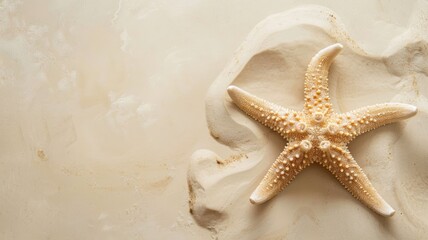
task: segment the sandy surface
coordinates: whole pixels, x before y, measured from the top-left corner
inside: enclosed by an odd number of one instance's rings
[[[362,1],[352,6],[334,1],[314,1],[318,6],[276,1],[125,1],[41,1],[37,2],[4,0],[0,4],[0,96],[1,100],[0,211],[0,239],[345,239],[422,239],[428,232],[427,155],[428,129],[424,124],[428,119],[428,5],[425,1],[387,2]],[[359,137],[350,146],[351,151],[378,191],[398,211],[391,219],[378,216],[353,198],[325,171],[317,166],[306,169],[286,190],[269,203],[255,207],[247,199],[282,148],[283,142],[279,137],[247,118],[232,105],[224,89],[232,83],[269,100],[294,109],[303,107],[303,75],[310,58],[320,49],[334,42],[341,42],[346,47],[331,66],[330,85],[334,108],[342,112],[370,104],[393,101],[413,104],[419,107],[418,115],[402,123],[387,126]]]

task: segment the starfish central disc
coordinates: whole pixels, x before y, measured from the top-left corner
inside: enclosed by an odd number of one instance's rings
[[[317,122],[322,122],[324,118],[324,114],[320,112],[315,112],[313,116],[313,119]]]
[[[311,142],[307,140],[304,140],[300,142],[300,146],[303,152],[309,152],[307,151],[311,150],[312,146]]]
[[[319,145],[319,147],[322,151],[326,151],[330,149],[331,144],[330,141],[324,140],[325,141],[321,141]]]

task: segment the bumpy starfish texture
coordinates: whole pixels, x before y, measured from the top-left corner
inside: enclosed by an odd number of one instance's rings
[[[348,143],[361,134],[381,126],[414,116],[418,110],[415,106],[399,103],[386,103],[365,107],[346,113],[339,114],[333,111],[328,92],[328,72],[333,59],[344,47],[340,44],[335,44],[323,49],[312,58],[305,75],[304,92],[305,103],[303,111],[294,111],[280,106],[257,97],[235,86],[229,86],[228,92],[232,100],[241,110],[260,123],[279,133],[288,143],[251,196],[250,201],[255,204],[261,204],[274,197],[292,181],[300,171],[314,163],[320,164],[332,173],[338,180],[353,196],[378,213],[385,216],[392,216],[395,211],[377,192],[350,153],[347,147]]]

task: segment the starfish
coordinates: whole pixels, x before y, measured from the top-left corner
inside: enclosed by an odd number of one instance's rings
[[[385,216],[392,216],[395,211],[377,192],[350,153],[347,146],[357,136],[381,126],[414,116],[417,112],[417,107],[408,104],[398,103],[385,103],[364,107],[345,113],[335,113],[330,102],[328,83],[328,74],[330,66],[334,58],[343,48],[342,44],[337,43],[320,50],[312,59],[305,74],[304,93],[304,107],[302,111],[291,110],[257,97],[235,86],[229,86],[227,90],[234,103],[245,113],[260,123],[278,133],[288,142],[261,182],[250,197],[250,202],[254,204],[261,204],[271,199],[284,189],[297,175],[300,171],[314,163],[318,163],[332,173],[338,180],[354,197],[379,214]]]

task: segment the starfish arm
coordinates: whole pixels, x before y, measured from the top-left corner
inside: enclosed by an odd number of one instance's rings
[[[329,97],[328,86],[328,75],[330,66],[333,60],[343,48],[342,44],[336,43],[325,48],[319,51],[312,59],[307,69],[305,76],[304,92],[305,98],[305,102],[304,107],[305,113],[309,114],[313,114],[316,112],[321,113],[325,115],[331,111],[331,105]]]
[[[349,142],[358,136],[364,133],[372,130],[378,127],[414,116],[417,112],[417,108],[412,105],[400,103],[385,103],[365,107],[343,114],[339,114],[339,127],[337,132],[341,138],[342,137],[345,142]]]
[[[301,117],[301,113],[280,106],[257,97],[235,86],[231,86],[227,89],[229,95],[233,101],[242,111],[260,123],[279,133],[285,138],[289,139],[303,133],[306,127],[305,123],[298,123]]]
[[[346,147],[340,147],[333,145],[326,151],[326,155],[321,164],[331,172],[338,180],[354,197],[379,214],[385,216],[392,216],[395,211],[377,192],[371,184],[369,180],[355,160],[353,158],[349,151]]]
[[[255,190],[250,197],[250,202],[254,204],[260,204],[265,202],[276,196],[280,192],[294,179],[299,172],[312,163],[308,158],[308,156],[305,152],[308,146],[305,146],[306,141],[298,142],[297,141],[288,144],[284,149],[268,171],[264,178]]]

